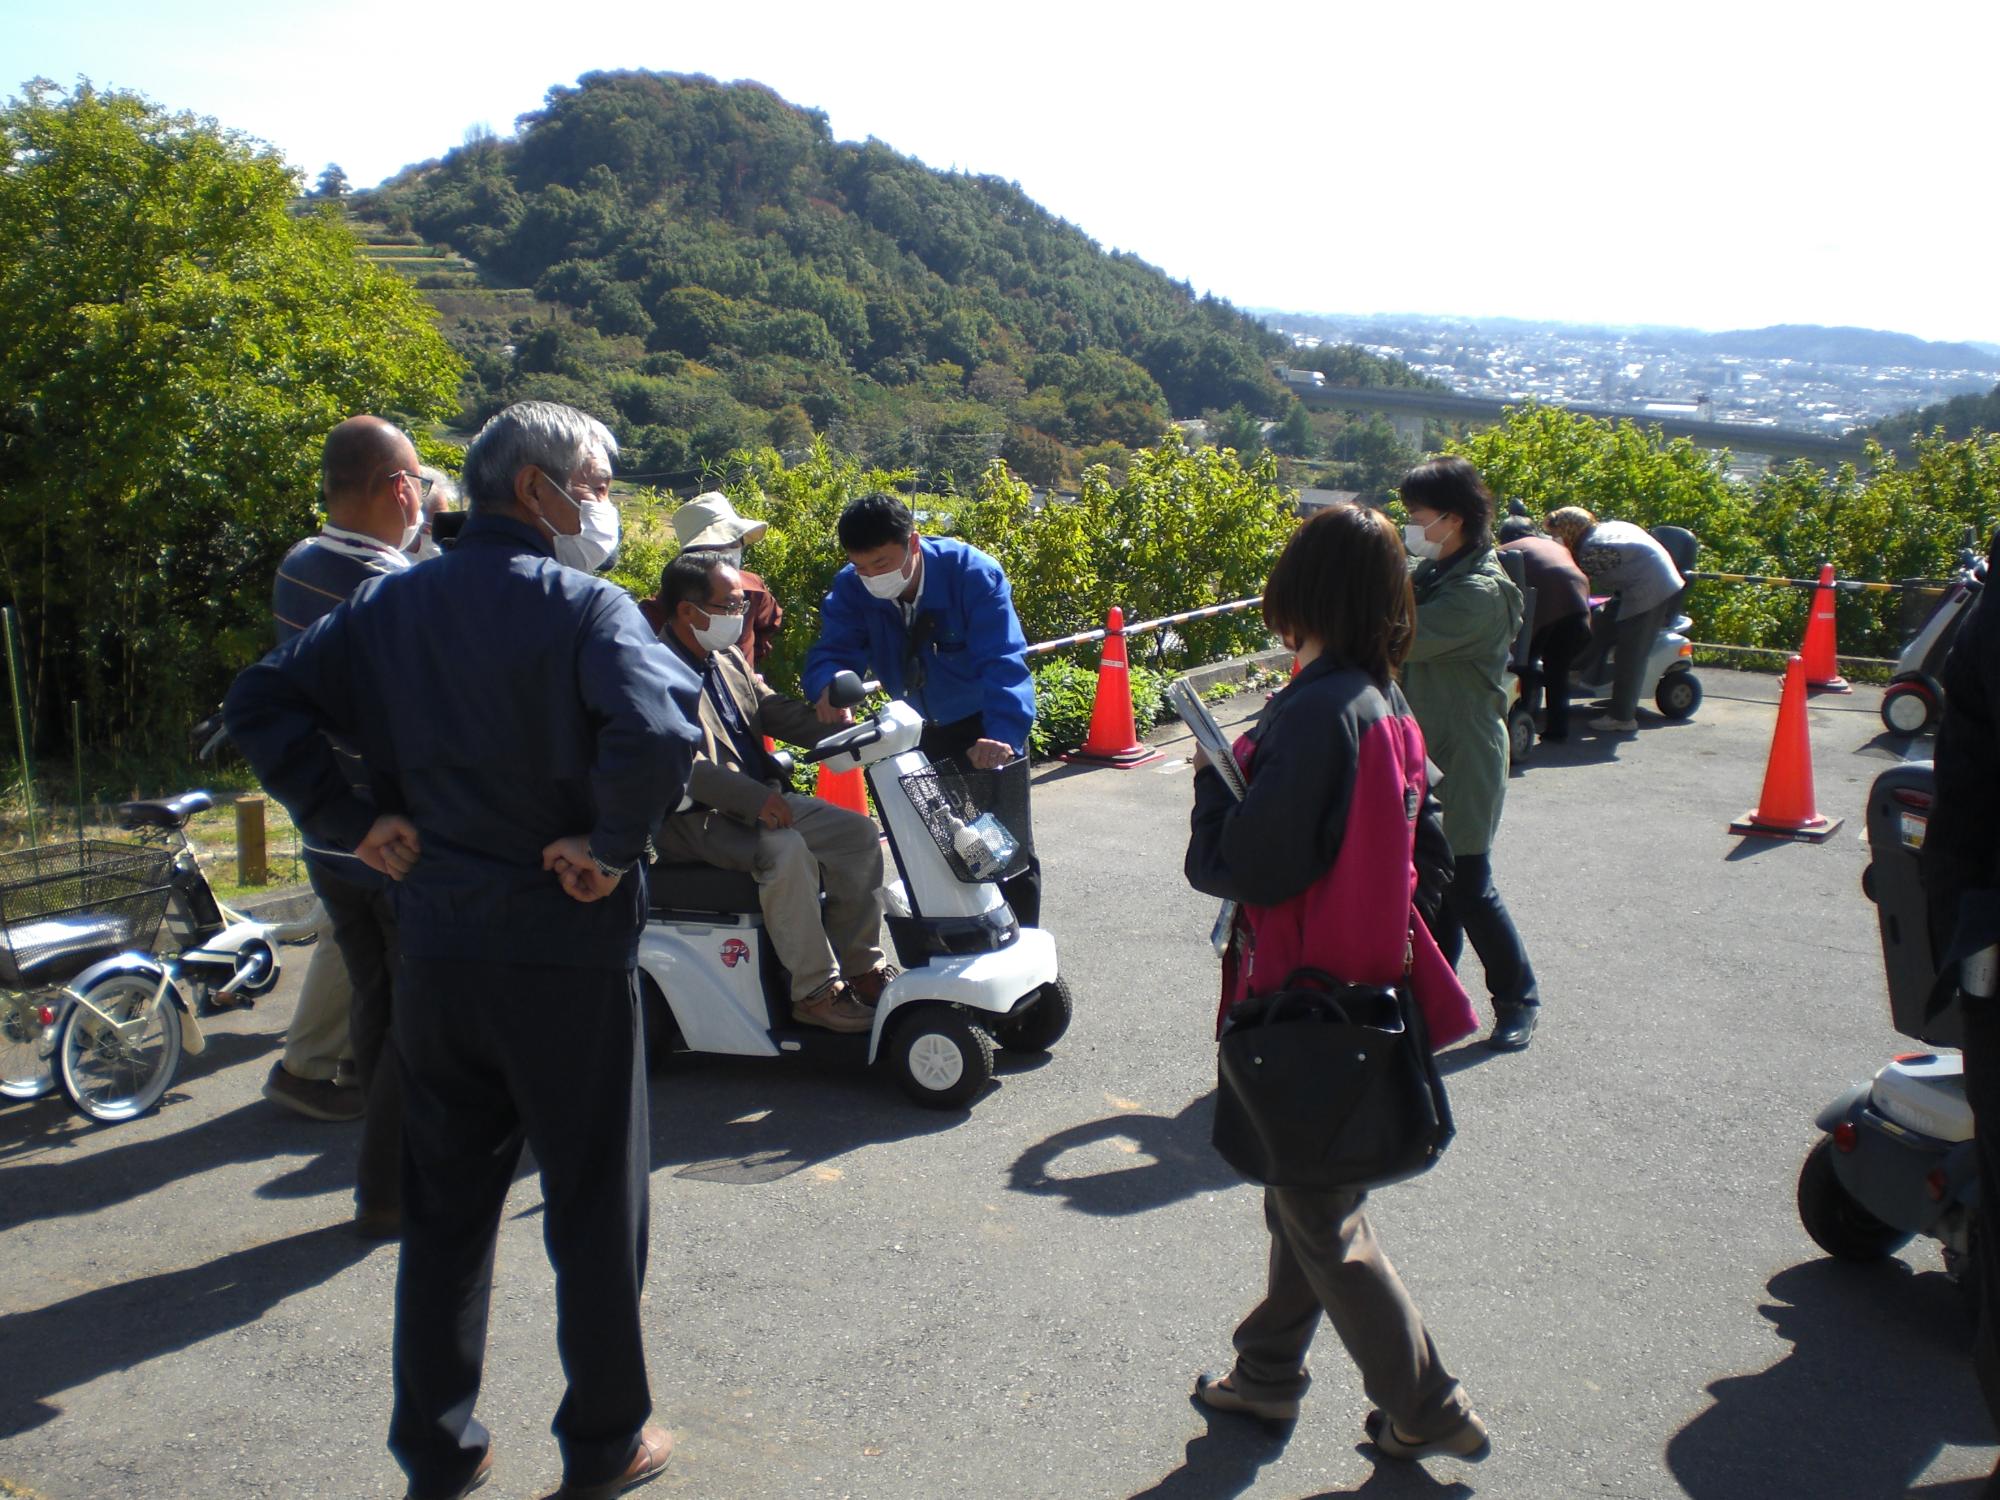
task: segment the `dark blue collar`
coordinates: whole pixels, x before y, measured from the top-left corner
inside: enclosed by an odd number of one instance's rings
[[[454,545],[461,546],[468,544],[503,545],[514,544],[543,556],[554,557],[551,541],[538,527],[508,517],[475,512],[467,519]]]

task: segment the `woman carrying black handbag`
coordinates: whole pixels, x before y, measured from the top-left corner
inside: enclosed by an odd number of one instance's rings
[[[1273,994],[1310,966],[1349,986],[1402,986],[1436,951],[1422,922],[1411,921],[1416,845],[1428,852],[1443,838],[1427,785],[1421,735],[1394,679],[1414,635],[1414,610],[1401,536],[1379,512],[1335,504],[1302,525],[1281,554],[1264,593],[1263,617],[1299,658],[1298,676],[1272,699],[1256,726],[1236,748],[1249,788],[1239,803],[1215,770],[1198,760],[1186,878],[1199,891],[1240,903],[1235,938],[1225,964],[1223,1010]],[[1486,1430],[1439,1354],[1400,1278],[1375,1242],[1359,1187],[1265,1187],[1265,1218],[1271,1237],[1267,1294],[1235,1331],[1235,1368],[1198,1377],[1195,1395],[1208,1406],[1272,1421],[1292,1421],[1310,1381],[1304,1360],[1323,1313],[1333,1324],[1376,1406],[1363,1425],[1379,1452],[1405,1460],[1445,1454],[1476,1460],[1489,1451]]]

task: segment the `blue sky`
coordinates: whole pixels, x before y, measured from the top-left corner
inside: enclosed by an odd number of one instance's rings
[[[1228,8],[1021,3],[1000,6],[575,0],[559,5],[419,5],[358,1],[16,0],[0,41],[0,79],[10,88],[35,75],[131,88],[267,140],[310,174],[337,160],[359,185],[450,149],[474,123],[506,133],[550,88],[592,69],[639,67],[761,80],[795,103],[826,109],[838,139],[878,138],[929,163],[1003,176],[1099,239],[1240,303],[1300,310],[1403,311],[1724,328],[1784,322],[1844,323],[2000,343],[2000,209],[1992,153],[2000,4],[1929,0],[1895,6],[1785,0],[1674,3],[1243,3]]]

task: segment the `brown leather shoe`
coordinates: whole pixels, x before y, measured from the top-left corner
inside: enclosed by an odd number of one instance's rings
[[[490,1446],[482,1456],[479,1463],[465,1484],[442,1500],[461,1500],[483,1487],[491,1475],[494,1463],[492,1450]],[[406,1491],[405,1500],[419,1500],[413,1491]]]
[[[576,1485],[566,1482],[548,1500],[608,1500],[645,1484],[659,1475],[668,1464],[674,1445],[673,1435],[658,1425],[648,1424],[641,1431],[632,1457],[618,1476],[610,1480],[588,1485]]]
[[[873,1012],[853,1000],[848,994],[845,986],[836,980],[823,987],[805,1000],[793,1002],[790,1013],[794,1022],[848,1034],[866,1032],[872,1029],[874,1018]]]
[[[845,976],[844,980],[850,995],[856,1002],[871,1009],[877,1006],[886,987],[900,972],[895,965],[885,963],[862,975]]]

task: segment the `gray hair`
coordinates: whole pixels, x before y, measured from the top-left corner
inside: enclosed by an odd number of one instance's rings
[[[473,512],[499,512],[513,506],[515,475],[529,464],[540,468],[559,484],[566,484],[570,475],[596,453],[608,464],[617,452],[617,440],[602,422],[573,407],[546,401],[525,401],[504,408],[482,427],[467,451],[462,476],[463,487]]]

